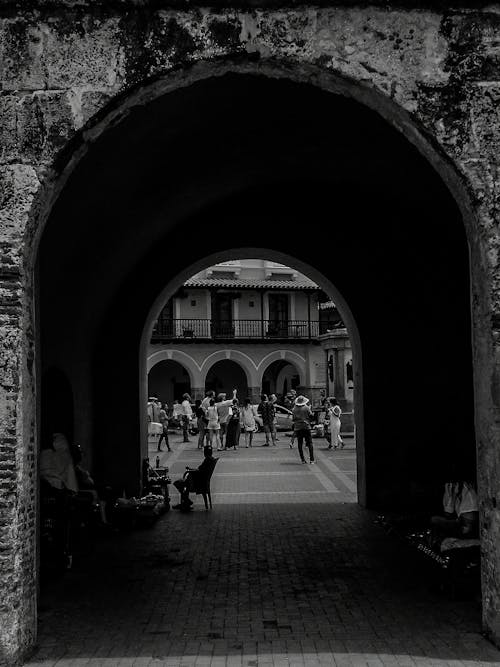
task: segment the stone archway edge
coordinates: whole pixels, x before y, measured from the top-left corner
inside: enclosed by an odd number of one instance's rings
[[[450,188],[462,212],[471,250],[476,418],[483,525],[483,556],[484,624],[486,632],[500,642],[500,560],[498,552],[500,520],[496,506],[500,475],[497,451],[500,396],[500,350],[498,332],[500,317],[500,270],[497,179],[500,131],[497,107],[499,94],[495,44],[500,39],[497,13],[479,9],[472,0],[468,9],[442,12],[363,7],[238,10],[152,11],[145,15],[82,8],[69,14],[49,10],[43,1],[30,3],[31,8],[41,7],[44,13],[28,10],[5,14],[1,20],[2,44],[0,117],[2,130],[0,169],[2,259],[2,291],[0,341],[5,361],[0,370],[2,468],[0,472],[4,517],[0,537],[7,558],[4,574],[7,592],[0,603],[0,652],[5,662],[17,662],[33,645],[36,635],[36,516],[32,505],[36,494],[36,380],[33,356],[35,323],[33,294],[36,251],[47,217],[64,184],[88,146],[132,107],[202,78],[240,71],[305,81],[340,94],[349,95],[376,110],[403,133],[424,154]]]

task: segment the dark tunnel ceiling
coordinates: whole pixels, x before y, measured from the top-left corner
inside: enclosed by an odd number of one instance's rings
[[[167,257],[172,271],[184,269],[182,253],[171,251],[185,243],[200,244],[199,257],[224,247],[247,245],[284,249],[275,227],[300,228],[307,234],[317,234],[321,244],[327,231],[346,244],[346,251],[354,253],[353,243],[369,243],[385,234],[395,249],[399,242],[408,254],[419,251],[412,243],[422,220],[437,219],[436,234],[444,237],[461,224],[455,205],[436,173],[407,140],[373,111],[349,99],[328,93],[308,85],[247,75],[228,75],[173,92],[143,107],[135,108],[122,123],[110,129],[92,146],[71,177],[54,208],[40,245],[40,273],[42,289],[42,312],[65,327],[62,303],[77,303],[83,331],[91,318],[97,323],[121,288],[135,284],[143,287],[145,312],[163,286],[160,262]],[[442,260],[447,244],[437,244],[436,262]],[[365,237],[352,233],[352,225],[362,222]],[[465,237],[462,227],[458,233],[462,243]],[[314,264],[314,258],[299,257]]]

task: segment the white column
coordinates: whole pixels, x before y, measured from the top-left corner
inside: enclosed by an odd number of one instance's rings
[[[234,298],[233,300],[232,298],[232,308],[233,312],[232,315],[234,326],[235,335],[237,338],[240,334],[239,310],[239,299]]]
[[[180,307],[180,298],[173,298],[174,306],[174,316],[176,328],[175,334],[177,338],[182,336],[182,326],[180,322],[179,323],[181,310]]]
[[[206,300],[207,298],[206,307],[207,319],[211,321],[212,314],[212,310],[211,305],[212,307],[211,292],[207,288],[206,293]]]
[[[263,297],[263,319],[268,321],[269,317],[269,309],[268,292],[264,292]]]

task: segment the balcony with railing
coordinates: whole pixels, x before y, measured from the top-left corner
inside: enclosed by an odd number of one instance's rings
[[[295,340],[310,340],[315,339],[321,334],[327,332],[327,327],[331,329],[331,324],[324,322],[304,320],[271,320],[267,319],[245,320],[173,319],[164,319],[160,317],[155,325],[152,336],[152,343],[161,343],[176,340],[188,341],[240,339],[249,340],[274,340],[278,339]],[[340,322],[338,326],[344,326]]]

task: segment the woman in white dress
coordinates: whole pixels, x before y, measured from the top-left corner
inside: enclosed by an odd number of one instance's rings
[[[326,404],[327,411],[327,415],[329,422],[330,441],[328,449],[336,449],[340,446],[341,449],[345,446],[340,435],[341,422],[340,417],[342,412],[337,400],[334,397],[329,399]]]
[[[255,419],[256,413],[256,408],[251,403],[251,398],[246,398],[243,406],[240,412],[240,417],[241,427],[244,433],[245,443],[245,448],[252,447],[253,434],[257,431],[257,424]]]

